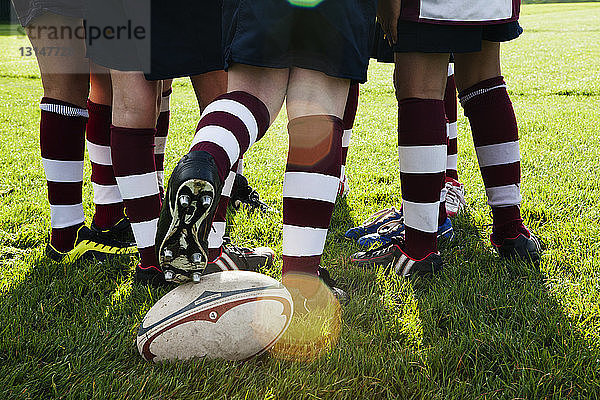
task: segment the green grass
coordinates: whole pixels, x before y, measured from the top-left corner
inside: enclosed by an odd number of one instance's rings
[[[492,253],[488,240],[490,218],[466,119],[459,117],[459,171],[468,191],[468,212],[454,221],[459,235],[456,246],[442,250],[449,268],[431,279],[402,280],[379,271],[362,270],[348,265],[348,256],[357,249],[340,238],[345,230],[383,207],[400,204],[396,143],[396,107],[391,84],[392,65],[372,63],[367,84],[363,85],[348,166],[352,189],[348,199],[338,202],[323,261],[353,297],[344,310],[341,336],[337,348],[313,363],[295,363],[268,358],[242,363],[203,360],[169,365],[151,365],[143,361],[133,345],[137,324],[163,291],[132,284],[131,273],[135,260],[116,261],[101,269],[92,264],[60,265],[49,263],[42,254],[50,224],[44,177],[39,156],[38,127],[41,86],[35,60],[21,58],[17,49],[28,42],[20,36],[0,36],[0,334],[0,399],[80,398],[175,399],[228,398],[243,399],[474,398],[600,398],[600,95],[600,6],[592,3],[523,6],[523,37],[503,47],[503,67],[520,126],[523,175],[523,216],[547,246],[540,269],[502,262]],[[264,139],[250,150],[246,158],[246,175],[268,204],[281,211],[281,192],[286,144],[285,119],[281,115]],[[177,80],[172,103],[173,115],[167,155],[167,175],[187,148],[198,115],[190,84],[185,80]],[[231,234],[238,243],[269,245],[277,251],[276,267],[266,273],[277,276],[281,260],[281,214],[263,218],[239,213],[231,218]],[[93,211],[89,166],[85,171],[84,204],[89,221]]]

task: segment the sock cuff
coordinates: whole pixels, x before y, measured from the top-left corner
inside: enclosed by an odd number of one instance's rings
[[[87,101],[87,108],[89,113],[93,113],[99,115],[103,117],[110,118],[112,117],[112,106],[103,104],[95,103],[89,99]]]
[[[136,128],[118,127],[111,124],[110,128],[111,130],[111,134],[117,134],[135,136],[151,136],[153,139],[156,133],[156,128]]]
[[[48,97],[43,97],[40,104],[40,108],[42,111],[49,112],[63,116],[68,117],[73,117],[88,118],[89,115],[87,110],[71,103],[65,102],[61,100],[55,99]]]
[[[506,89],[507,86],[502,75],[496,77],[484,80],[464,90],[459,93],[459,99],[463,107],[473,104],[470,101],[476,98],[482,102],[482,96],[496,89]]]

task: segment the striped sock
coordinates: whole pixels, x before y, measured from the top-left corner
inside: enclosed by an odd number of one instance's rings
[[[88,107],[89,117],[86,128],[87,146],[92,169],[91,180],[94,191],[94,200],[95,208],[94,221],[95,225],[102,229],[107,229],[113,226],[124,217],[124,205],[115,178],[112,163],[110,144],[110,127],[112,116],[112,107],[94,103],[88,99]]]
[[[409,256],[417,260],[425,258],[432,252],[437,252],[437,232],[439,223],[440,201],[440,194],[444,185],[446,162],[446,127],[443,101],[439,100],[409,98],[399,101],[399,128],[398,132],[400,169],[405,226],[406,252]]]
[[[350,86],[346,106],[343,117],[343,128],[341,162],[341,167],[340,182],[343,186],[345,179],[345,170],[348,151],[351,141],[352,131],[357,111],[359,94],[359,83],[355,83]]]
[[[225,180],[232,167],[243,155],[249,147],[264,135],[270,123],[270,119],[267,107],[256,97],[246,92],[236,91],[220,96],[205,109],[198,125],[198,129],[192,143],[190,151],[205,151],[212,155],[216,163],[221,181]]]
[[[155,161],[157,176],[161,198],[164,194],[164,157],[167,141],[170,118],[170,98],[172,91],[171,87],[168,90],[162,93],[160,112],[157,120],[154,152]]]
[[[478,83],[460,93],[459,98],[470,123],[477,156],[488,199],[488,204],[492,207],[494,236],[498,239],[513,238],[522,233],[529,234],[523,226],[519,208],[521,200],[520,189],[520,158],[517,123],[512,104],[508,95],[505,82],[501,75]]]
[[[82,192],[85,126],[88,115],[87,110],[66,102],[50,98],[44,97],[41,102],[40,139],[41,154],[44,171],[46,176],[51,216],[51,233],[50,244],[58,251],[63,252],[73,249],[77,230],[85,220],[82,202]]]
[[[237,166],[234,164],[224,183],[219,202],[213,220],[211,229],[208,236],[208,250],[209,252],[208,257],[210,262],[219,256],[226,229],[226,214],[229,201],[231,195],[232,189],[236,174]]]
[[[458,150],[457,145],[457,102],[456,87],[453,66],[451,63],[448,68],[448,76],[444,101],[444,105],[447,122],[447,134],[448,140],[446,176],[454,179],[458,181],[457,162],[457,154]]]
[[[341,143],[343,131],[342,119],[327,115],[315,115],[296,118],[288,123],[290,145],[284,181],[283,196],[283,274],[293,271],[316,275],[325,244],[328,229],[338,191],[341,161]]]
[[[141,256],[141,267],[159,266],[154,247],[158,217],[160,210],[160,199],[158,183],[154,160],[154,145],[155,129],[136,129],[111,126],[111,152],[116,179],[120,191],[125,204],[127,214],[130,220],[135,239]]]

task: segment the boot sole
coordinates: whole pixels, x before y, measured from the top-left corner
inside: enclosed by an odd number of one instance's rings
[[[191,179],[181,184],[177,190],[175,204],[168,200],[168,205],[171,215],[171,222],[159,247],[159,262],[165,274],[165,279],[170,282],[182,283],[190,280],[197,281],[199,276],[203,274],[208,262],[206,237],[212,221],[212,211],[216,202],[216,196],[215,189],[210,182],[200,179]]]

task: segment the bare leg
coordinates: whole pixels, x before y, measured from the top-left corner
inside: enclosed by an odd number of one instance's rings
[[[85,54],[84,41],[79,39],[57,39],[48,37],[48,29],[38,31],[37,26],[75,29],[82,26],[82,20],[46,13],[35,20],[26,29],[33,47],[38,48],[59,48],[58,52],[40,52],[36,54],[41,75],[44,94],[41,104],[40,139],[41,154],[47,181],[51,221],[51,236],[47,254],[56,261],[67,260],[69,251],[74,248],[77,233],[84,221],[81,190],[83,177],[84,136],[87,113],[85,109],[88,92],[89,67]]]
[[[111,70],[111,76],[113,84],[113,125],[121,127],[148,129],[153,129],[155,128],[159,107],[159,100],[158,93],[161,86],[161,81],[147,81],[142,73],[138,72],[126,72]]]
[[[161,205],[154,155],[154,141],[158,111],[160,100],[159,94],[161,86],[161,81],[147,81],[142,72],[123,72],[112,70],[111,74],[113,85],[113,126],[111,130],[111,153],[116,180],[123,199],[141,257],[141,264],[138,270],[147,271],[151,269],[159,270],[154,248],[157,223]]]
[[[471,53],[455,54],[455,78],[458,91],[460,92],[482,81],[496,77],[501,75],[500,58],[500,43],[486,41],[482,41],[482,48],[481,52]]]
[[[443,99],[447,77],[448,54],[396,53],[395,83],[399,109],[398,136],[403,205],[405,220],[405,247],[396,267],[396,272],[406,276],[413,273],[410,259],[415,261],[424,260],[437,251],[437,231],[441,219],[445,219],[445,207],[440,207],[440,194],[444,185],[446,162],[446,125]],[[435,269],[434,265],[441,262],[435,255],[426,262],[431,263],[431,269]]]
[[[105,231],[114,227],[125,217],[123,200],[116,181],[112,163],[110,143],[112,116],[112,82],[109,69],[95,64],[91,62],[90,67],[91,73],[90,77],[91,87],[88,105],[89,118],[86,130],[87,146],[92,170],[91,179],[94,191],[95,214],[93,218],[92,227]],[[119,237],[130,242],[132,239],[128,235]]]
[[[526,261],[539,262],[539,247],[530,237],[530,233],[523,225],[520,213],[521,198],[520,189],[521,172],[517,122],[500,68],[500,44],[483,41],[481,52],[458,55],[455,59],[457,85],[459,89],[459,98],[470,123],[474,142],[489,204],[492,208],[493,220],[492,242],[498,249],[502,256],[522,258]]]
[[[270,117],[270,124],[275,120],[283,104],[286,93],[289,73],[289,69],[283,69],[263,68],[240,64],[234,64],[230,69],[228,73],[228,92],[237,91],[243,91],[252,95],[261,100],[267,107]]]
[[[64,50],[68,55],[64,56],[55,52],[47,52],[43,56],[39,51],[36,55],[41,74],[42,82],[44,89],[44,97],[50,98],[67,102],[83,108],[85,107],[89,89],[89,64],[85,56],[85,45],[83,40],[77,39],[61,39],[49,38],[47,34],[48,30],[37,30],[35,26],[58,27],[69,27],[74,30],[82,25],[82,20],[48,13],[34,20],[25,30],[36,34],[29,35],[32,46],[36,48],[46,48],[57,47]]]
[[[305,69],[293,68],[290,73],[287,94],[287,111],[289,118],[288,130],[289,134],[289,150],[284,181],[283,216],[283,268],[284,282],[295,286],[295,275],[288,277],[289,273],[299,272],[314,275],[318,274],[320,261],[324,248],[328,229],[338,191],[341,162],[343,125],[342,118],[346,104],[350,84],[348,80],[330,77],[320,72]],[[314,288],[304,287],[304,295],[311,296]]]
[[[223,94],[227,91],[227,72],[220,70],[222,71],[214,71],[190,77],[198,103],[201,112],[217,97]]]

